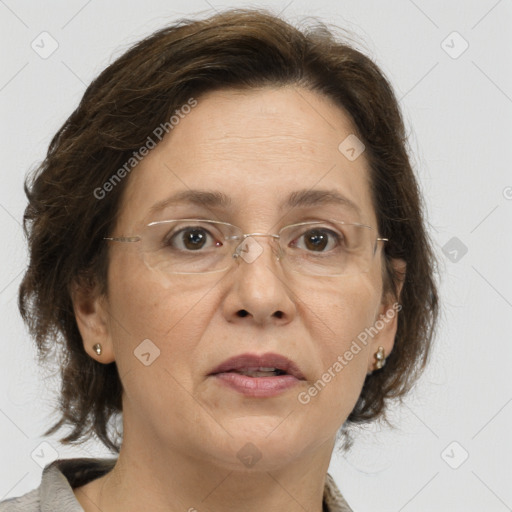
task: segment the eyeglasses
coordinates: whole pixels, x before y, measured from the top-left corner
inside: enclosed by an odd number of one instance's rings
[[[306,275],[327,276],[353,275],[367,272],[370,268],[379,242],[385,242],[389,239],[378,237],[375,229],[366,225],[335,220],[301,222],[283,227],[278,234],[250,233],[245,235],[239,227],[225,222],[200,219],[182,219],[151,222],[137,236],[105,237],[105,240],[116,242],[139,242],[142,256],[148,267],[170,274],[202,274],[226,271],[242,259],[251,264],[263,252],[263,248],[253,237],[271,237],[273,252],[279,262],[291,271]]]

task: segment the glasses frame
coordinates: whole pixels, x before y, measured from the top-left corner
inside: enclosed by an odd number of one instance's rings
[[[304,225],[322,224],[328,221],[351,226],[357,226],[367,228],[373,231],[377,234],[375,241],[372,257],[375,255],[378,242],[389,242],[388,238],[378,236],[378,231],[371,226],[360,223],[350,223],[336,219],[328,219],[320,221],[306,221],[287,225],[281,228],[277,234],[254,232],[256,233],[242,233],[242,228],[227,222],[219,221],[211,219],[186,218],[184,219],[167,219],[159,221],[154,221],[147,224],[144,229],[156,224],[161,224],[175,222],[203,222],[226,225],[234,228],[242,234],[224,238],[228,241],[235,240],[239,240],[242,242],[236,247],[240,247],[241,243],[249,237],[271,237],[275,240],[280,240],[282,231],[287,228]],[[104,237],[103,240],[115,242],[130,243],[142,241],[143,235],[130,235],[132,236]],[[232,267],[230,265],[223,269],[206,272],[168,272],[174,275],[198,275],[222,272],[227,270]],[[236,249],[232,256],[234,260],[241,258],[239,250]],[[329,276],[342,276],[351,274],[333,274]],[[280,260],[281,253],[277,259]],[[282,252],[281,244],[279,246]]]

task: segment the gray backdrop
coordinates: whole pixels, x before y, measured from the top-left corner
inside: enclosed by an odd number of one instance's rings
[[[511,462],[512,385],[510,380],[512,296],[511,222],[512,218],[511,126],[512,114],[512,4],[510,0],[436,1],[409,0],[377,1],[294,0],[255,3],[194,0],[101,1],[97,0],[44,1],[0,0],[0,37],[2,41],[2,65],[0,73],[2,180],[0,191],[0,346],[0,499],[22,494],[39,485],[42,467],[56,457],[108,455],[100,445],[93,443],[77,448],[61,447],[56,438],[44,439],[40,435],[54,420],[56,372],[38,369],[34,349],[17,311],[17,290],[27,259],[20,221],[26,203],[22,187],[25,173],[42,159],[53,134],[75,108],[87,85],[105,66],[137,40],[180,16],[230,6],[266,6],[294,21],[305,15],[314,15],[355,32],[360,38],[360,48],[378,63],[395,87],[409,130],[413,161],[426,197],[431,232],[441,259],[443,315],[431,366],[403,406],[392,411],[398,430],[375,425],[361,430],[354,448],[346,457],[333,456],[330,471],[355,511],[512,511]]]

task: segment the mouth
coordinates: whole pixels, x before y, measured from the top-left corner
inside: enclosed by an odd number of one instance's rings
[[[269,353],[263,355],[245,354],[229,359],[214,369],[209,375],[230,388],[248,397],[269,397],[277,395],[295,386],[305,379],[303,373],[294,362],[283,356]]]
[[[303,373],[295,363],[286,357],[279,354],[269,353],[263,355],[249,354],[244,354],[230,358],[222,363],[213,370],[209,375],[215,375],[223,373],[235,373],[253,378],[276,377],[286,375],[292,376],[299,380],[305,380]]]

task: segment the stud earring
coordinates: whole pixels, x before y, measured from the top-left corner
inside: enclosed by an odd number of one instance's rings
[[[380,369],[385,365],[386,361],[385,352],[383,347],[379,346],[377,351],[374,356],[376,360],[375,365],[376,369]]]
[[[101,344],[98,343],[94,345],[93,348],[95,351],[97,355],[101,355],[102,351],[102,349]]]

